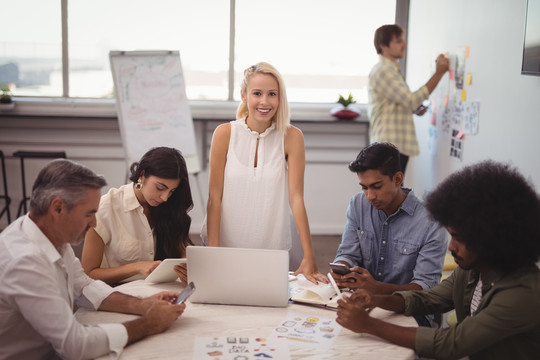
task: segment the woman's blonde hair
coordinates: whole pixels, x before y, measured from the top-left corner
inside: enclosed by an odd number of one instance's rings
[[[290,115],[286,92],[284,83],[280,74],[273,66],[265,62],[260,62],[252,66],[251,66],[244,71],[244,78],[241,84],[241,90],[243,94],[247,95],[247,86],[250,78],[255,74],[267,74],[273,76],[278,83],[278,90],[279,100],[277,112],[272,120],[276,125],[277,130],[283,133],[285,133],[290,125]],[[248,114],[248,109],[247,104],[242,101],[237,110],[237,119],[245,118]]]

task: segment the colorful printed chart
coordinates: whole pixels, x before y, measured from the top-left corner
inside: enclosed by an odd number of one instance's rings
[[[284,320],[275,328],[274,333],[269,337],[279,339],[286,339],[290,347],[298,347],[324,349],[329,349],[342,328],[335,320],[335,318],[314,316],[309,316],[292,312],[289,312]]]
[[[210,359],[215,360],[239,360],[270,359],[289,360],[290,358],[287,342],[283,339],[270,339],[263,337],[197,337],[195,340],[193,359],[198,360]]]

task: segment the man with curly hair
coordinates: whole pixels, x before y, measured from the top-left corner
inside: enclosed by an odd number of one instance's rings
[[[507,165],[491,161],[486,161],[465,168],[444,180],[426,199],[426,206],[433,218],[446,227],[451,235],[449,249],[459,267],[446,279],[430,290],[397,292],[391,295],[373,295],[363,290],[358,291],[349,298],[339,302],[337,322],[347,328],[360,333],[366,332],[415,350],[419,356],[440,359],[453,359],[469,356],[470,360],[483,359],[536,359],[540,353],[540,271],[536,265],[540,255],[540,198],[534,189],[518,171]],[[370,317],[364,309],[378,307],[410,315],[446,312],[455,309],[458,323],[448,328],[405,328]]]

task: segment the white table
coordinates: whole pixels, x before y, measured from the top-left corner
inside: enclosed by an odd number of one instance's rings
[[[193,359],[193,346],[196,337],[253,336],[269,336],[281,320],[285,318],[289,311],[312,316],[335,318],[335,311],[308,305],[290,304],[286,308],[193,304],[188,301],[186,310],[182,315],[168,330],[163,333],[148,337],[126,347],[120,359]],[[412,350],[394,345],[371,335],[354,333],[344,328],[337,337],[331,349],[324,351],[306,348],[290,348],[291,359],[308,359],[312,360],[333,359],[414,359],[416,354]],[[139,297],[146,297],[163,290],[180,291],[183,286],[179,283],[150,284],[140,280],[118,286],[116,290]],[[76,318],[82,323],[88,324],[109,323],[119,323],[134,319],[135,315],[86,310],[81,308],[76,313]],[[374,309],[370,315],[399,325],[417,327],[414,318],[392,313],[381,309]]]

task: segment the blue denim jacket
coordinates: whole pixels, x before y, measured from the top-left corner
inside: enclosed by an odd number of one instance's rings
[[[343,260],[354,266],[359,266],[367,269],[376,280],[387,283],[400,284],[416,283],[424,289],[430,288],[439,283],[441,276],[448,240],[445,229],[431,219],[426,209],[410,189],[403,189],[408,195],[398,210],[388,218],[383,211],[375,209],[368,201],[362,193],[358,193],[351,199],[347,213],[347,221],[340,245],[334,262]]]

